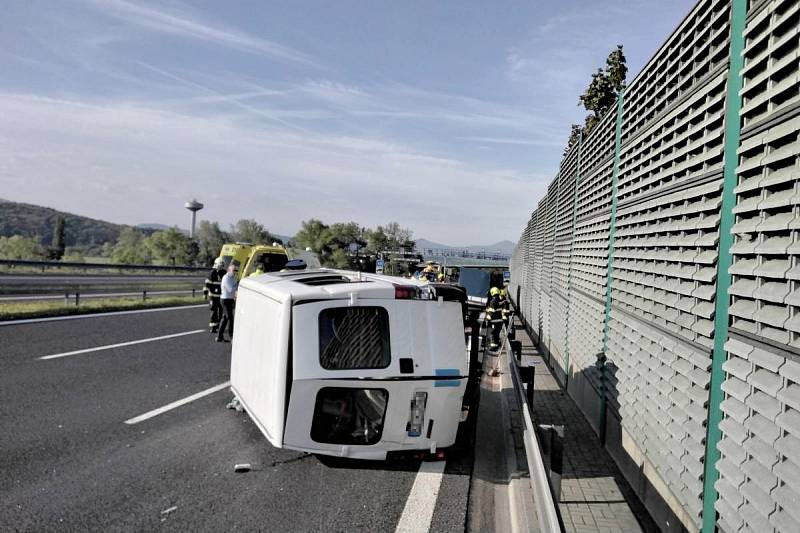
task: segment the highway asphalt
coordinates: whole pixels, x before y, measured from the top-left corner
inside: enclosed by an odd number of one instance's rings
[[[395,531],[418,478],[419,463],[360,463],[349,461],[321,462],[317,457],[271,447],[246,414],[224,408],[232,396],[227,387],[131,426],[124,421],[226,382],[229,378],[230,344],[214,343],[208,331],[196,332],[207,324],[206,309],[185,309],[0,326],[0,531],[86,530],[119,531],[163,529],[178,531]],[[473,458],[467,451],[447,461],[429,528],[433,531],[464,531]],[[40,357],[119,344],[123,346],[46,359]],[[234,473],[236,463],[250,463],[254,468],[248,473]],[[156,337],[167,337],[140,344],[123,344]]]

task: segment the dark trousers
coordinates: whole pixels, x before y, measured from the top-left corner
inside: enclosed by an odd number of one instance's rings
[[[497,319],[490,322],[491,344],[495,346],[499,345],[500,338],[500,334],[502,329],[503,324],[502,320]]]
[[[210,313],[211,312],[209,325],[212,331],[216,331],[223,314],[219,296],[211,296],[209,302]]]
[[[222,318],[219,329],[217,338],[223,338],[226,327],[227,325],[229,337],[233,337],[234,317],[234,299],[221,299],[222,313]]]

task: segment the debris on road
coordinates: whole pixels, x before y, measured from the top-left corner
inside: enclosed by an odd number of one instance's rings
[[[238,473],[244,473],[249,472],[252,468],[250,463],[242,463],[238,464],[235,464],[234,471]]]
[[[179,507],[175,506],[173,506],[161,511],[162,516],[163,515],[167,515],[175,511]]]
[[[238,397],[234,396],[232,400],[226,405],[226,408],[230,409],[234,409],[238,412],[242,412],[245,410],[244,409]]]

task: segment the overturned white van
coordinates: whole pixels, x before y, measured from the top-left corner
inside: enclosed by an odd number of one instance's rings
[[[386,459],[387,453],[421,450],[431,453],[454,444],[461,417],[470,364],[466,349],[463,318],[466,298],[462,289],[446,285],[424,285],[416,281],[380,275],[322,269],[311,271],[273,273],[246,278],[239,286],[232,351],[231,380],[233,392],[272,445],[319,454],[365,459]]]

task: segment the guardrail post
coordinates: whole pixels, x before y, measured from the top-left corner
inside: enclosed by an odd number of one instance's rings
[[[148,291],[144,290],[142,291],[143,295],[142,301],[146,301],[147,297],[147,292]]]
[[[526,399],[531,409],[533,409],[534,389],[535,391],[534,381],[536,381],[532,378],[536,375],[532,373],[531,381],[526,385]]]
[[[192,298],[195,298],[196,294],[196,289],[194,288],[192,288]]]
[[[560,501],[561,480],[563,471],[563,451],[564,429],[564,425],[543,425],[538,426],[541,434],[543,438],[541,439],[549,459],[548,463],[545,465],[548,471],[550,484],[556,501]]]
[[[79,306],[80,295],[79,292],[76,292],[75,295],[75,305],[76,307]]]
[[[518,365],[521,380],[523,385],[525,386],[526,400],[531,411],[533,410],[534,385],[535,381],[535,366],[530,364],[525,366]]]
[[[521,363],[522,351],[522,345],[521,341],[515,340],[510,340],[509,344],[510,344],[512,355],[513,353],[514,359],[518,362],[516,363]]]

